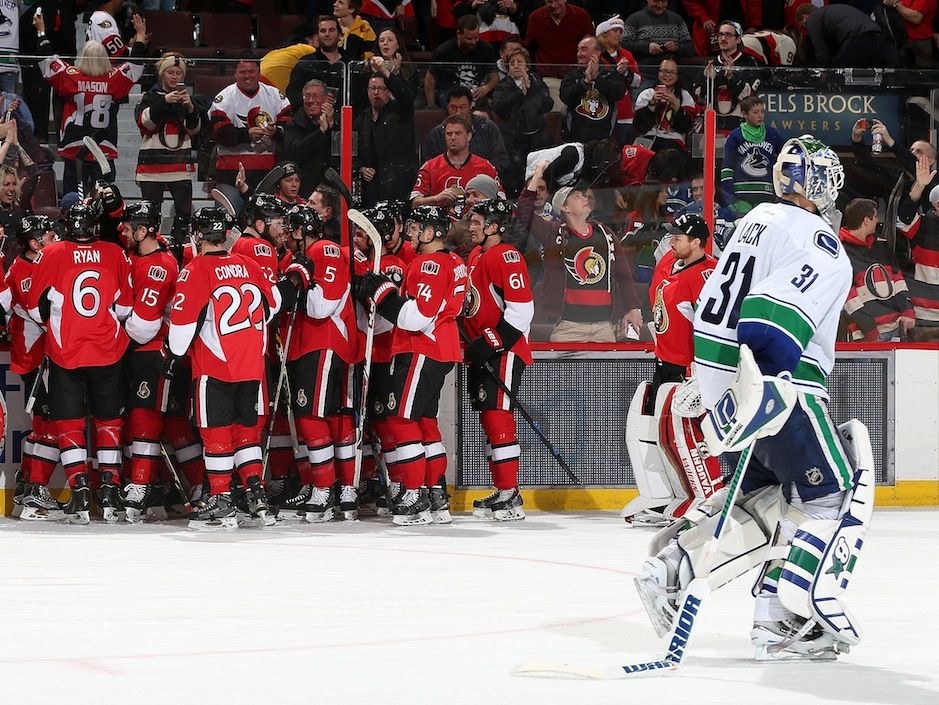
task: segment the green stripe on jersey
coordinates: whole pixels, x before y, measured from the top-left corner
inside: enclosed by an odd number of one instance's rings
[[[799,380],[815,384],[827,390],[827,380],[824,373],[816,363],[803,359],[801,359],[793,372],[793,378]]]
[[[708,362],[732,368],[736,368],[739,361],[739,345],[731,343],[717,341],[698,335],[694,335],[694,353],[696,357]]]
[[[803,351],[814,333],[814,328],[808,320],[797,310],[780,302],[758,295],[753,295],[745,298],[741,307],[740,316],[740,321],[746,320],[769,323],[788,332],[799,344]]]

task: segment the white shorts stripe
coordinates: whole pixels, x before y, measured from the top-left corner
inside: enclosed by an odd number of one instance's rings
[[[206,395],[206,389],[208,378],[206,375],[201,375],[198,380],[196,397],[198,406],[198,412],[196,420],[196,425],[201,428],[208,427],[207,418]]]
[[[516,354],[508,352],[505,359],[505,370],[504,381],[506,386],[511,389],[514,376],[514,368],[516,360]],[[500,388],[499,393],[499,409],[509,411],[511,406],[511,400]]]

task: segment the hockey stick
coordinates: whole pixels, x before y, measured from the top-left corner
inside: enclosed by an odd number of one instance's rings
[[[675,670],[682,664],[690,642],[694,625],[703,604],[710,592],[708,577],[712,569],[718,545],[725,529],[749,463],[754,446],[752,442],[742,452],[728,487],[728,491],[714,530],[703,557],[701,574],[692,579],[685,591],[671,631],[668,636],[667,652],[661,659],[624,665],[616,667],[585,667],[574,664],[534,661],[523,664],[514,670],[512,674],[527,677],[567,677],[596,680],[620,679],[659,672],[669,673]]]
[[[81,140],[98,165],[101,172],[102,178],[107,177],[111,175],[111,166],[105,154],[95,140],[90,136],[86,135]]]
[[[269,460],[271,438],[275,422],[282,390],[286,384],[288,354],[293,333],[297,310],[296,302],[291,312],[282,352],[282,358],[278,376],[271,414],[271,419],[268,426],[262,457],[262,469],[261,478],[265,476]]]
[[[187,513],[192,513],[192,507],[189,501],[189,493],[185,490],[180,477],[162,440],[159,445],[165,463],[173,479],[173,482],[183,499],[183,505]]]
[[[35,404],[40,383],[50,362],[48,356],[44,356],[37,371],[37,375],[31,387],[25,407],[26,413],[31,415]]]
[[[354,460],[354,476],[353,487],[358,488],[361,475],[363,453],[364,429],[367,413],[368,387],[375,327],[376,311],[375,303],[371,302],[369,307],[362,377],[356,424],[356,440]],[[372,273],[377,275],[380,271],[380,265],[383,243],[379,234],[373,224],[359,211],[355,209],[350,209],[347,214],[350,220],[364,231],[371,242],[373,254]]]
[[[536,420],[531,415],[519,399],[503,381],[487,360],[483,365],[483,369],[489,373],[505,396],[509,399],[547,449],[552,457],[556,460],[572,482],[578,485],[584,484],[571,469],[567,462],[547,437]],[[471,342],[465,332],[460,328],[460,336],[468,346]]]
[[[338,191],[345,202],[347,207],[351,209],[353,205],[352,195],[347,186],[336,171],[332,167],[328,167],[324,173],[324,182]]]

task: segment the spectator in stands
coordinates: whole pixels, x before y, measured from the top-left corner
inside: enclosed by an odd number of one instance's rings
[[[560,89],[561,81],[576,61],[578,43],[583,36],[594,33],[593,21],[587,11],[576,5],[567,4],[567,0],[546,0],[545,5],[533,11],[528,20],[525,43],[549,90],[553,101],[554,110],[560,112],[565,110],[560,98]]]
[[[248,186],[253,188],[276,163],[275,150],[283,140],[286,126],[291,118],[290,106],[285,97],[275,87],[260,82],[259,62],[247,52],[235,65],[234,74],[235,82],[223,89],[215,98],[210,111],[213,138],[216,143],[216,153],[214,178],[218,183],[233,184],[240,164],[244,165]]]
[[[488,96],[498,83],[498,75],[495,69],[497,56],[492,46],[479,40],[479,22],[475,15],[465,15],[459,19],[456,37],[441,44],[433,53],[431,65],[425,75],[424,84],[425,98],[428,106],[438,105],[446,108],[446,96],[450,88],[455,85],[463,85],[471,91],[473,101],[478,106]]]
[[[418,73],[398,33],[392,26],[379,31],[377,39],[377,52],[391,73],[401,78],[407,85],[416,100],[423,99],[418,80]],[[374,63],[369,63],[370,68],[373,73],[379,72]],[[419,107],[415,102],[415,107]]]
[[[286,95],[292,107],[295,111],[300,109],[303,103],[302,89],[311,79],[317,79],[323,83],[334,93],[336,98],[342,95],[345,53],[339,45],[340,33],[338,20],[332,15],[321,15],[317,21],[317,35],[318,47],[317,51],[301,58],[291,73]]]
[[[537,318],[556,324],[550,338],[552,342],[616,342],[618,329],[628,325],[641,326],[640,298],[636,291],[625,256],[616,238],[605,226],[591,219],[591,212],[585,189],[567,186],[558,189],[551,201],[553,212],[560,221],[547,221],[536,213],[536,195],[549,162],[543,159],[535,165],[533,175],[518,199],[517,217],[519,224],[537,240],[543,249],[544,273],[541,289],[535,296]]]
[[[529,69],[530,54],[523,46],[519,45],[507,55],[508,76],[502,80],[493,93],[492,108],[501,119],[499,126],[504,143],[508,146],[509,166],[501,172],[510,195],[517,194],[522,185],[528,152],[550,146],[544,133],[545,125],[544,114],[551,110],[552,104],[548,89],[543,80]]]
[[[40,55],[39,42],[49,42],[49,51],[64,56],[76,56],[75,9],[71,3],[63,3],[44,0],[27,9],[20,22],[20,48],[23,55]],[[51,87],[43,78],[36,60],[21,59],[20,63],[24,102],[38,115],[49,115]],[[48,120],[41,120],[34,126],[33,135],[38,140],[45,143],[48,139]],[[36,12],[41,6],[43,13],[37,19]],[[41,23],[41,35],[37,35]],[[50,28],[46,31],[46,22]]]
[[[634,269],[629,273],[635,280],[644,305],[647,299],[646,292],[655,266],[654,253],[659,242],[666,234],[665,225],[673,220],[666,208],[668,190],[666,184],[649,181],[632,194],[632,209],[628,212],[621,243]]]
[[[121,25],[115,18],[124,5],[124,0],[92,0],[87,3],[87,10],[93,10],[88,19],[88,25],[86,31],[86,40],[91,40],[99,42],[104,46],[108,55],[116,58],[123,57],[128,53],[128,49],[121,34]]]
[[[626,69],[623,74],[626,81],[627,92],[616,105],[616,119],[614,127],[614,136],[620,145],[631,143],[634,137],[633,123],[634,111],[631,90],[639,87],[642,80],[636,60],[630,52],[621,46],[624,24],[618,14],[609,19],[599,23],[596,30],[596,35],[601,45],[600,66],[606,68],[614,68],[625,62]]]
[[[524,20],[524,14],[521,5],[513,0],[472,0],[471,7],[476,11],[480,24],[480,39],[496,46],[507,37],[520,37],[520,26]]]
[[[901,50],[903,63],[906,67],[930,69],[936,67],[933,55],[933,26],[937,11],[937,0],[882,0],[885,6],[894,8],[902,19],[907,33],[907,40]]]
[[[800,27],[807,32],[813,58],[812,65],[821,66],[864,68],[888,66],[890,62],[885,54],[887,43],[878,25],[868,16],[853,6],[838,4],[819,8],[807,3],[795,12]]]
[[[686,146],[686,135],[692,129],[695,104],[690,94],[680,87],[679,69],[675,60],[668,58],[661,61],[657,71],[658,83],[655,87],[643,90],[637,97],[634,124],[639,137],[634,141],[657,152],[663,149],[676,149],[684,153]]]
[[[500,174],[508,167],[509,157],[502,134],[494,122],[483,113],[471,111],[472,98],[468,88],[459,84],[451,87],[447,92],[446,105],[448,116],[461,115],[471,121],[472,139],[470,143],[470,152],[492,163]],[[433,128],[426,137],[421,150],[422,160],[427,161],[445,152],[448,146],[445,135],[446,121]]]
[[[914,184],[901,202],[897,214],[899,232],[910,242],[914,268],[913,275],[908,281],[915,312],[916,326],[911,338],[920,341],[939,341],[939,186],[935,186],[937,176],[935,154],[931,159],[924,154],[918,157]],[[928,194],[927,199],[922,198],[924,194]]]
[[[311,79],[302,89],[302,109],[294,113],[284,132],[284,151],[301,166],[301,194],[309,193],[322,182],[326,168],[332,165],[331,148],[333,133],[338,124],[335,109],[335,96],[327,91],[327,86],[318,79]]]
[[[690,56],[694,55],[694,45],[687,26],[681,16],[667,9],[667,0],[647,0],[647,7],[626,17],[622,42],[624,47],[630,51],[636,59],[644,76],[643,86],[654,85],[655,68],[664,55]]]
[[[302,205],[307,203],[307,200],[300,195],[301,185],[301,179],[300,170],[296,162],[288,161],[279,165],[280,169],[280,176],[274,189],[273,195],[286,205]]]
[[[396,19],[410,16],[414,17],[414,10],[413,3],[398,4],[398,0],[364,0],[361,12],[375,31],[380,35],[384,29],[394,28]]]
[[[454,38],[458,28],[458,18],[471,12],[470,0],[430,0],[430,15],[437,26],[438,34],[446,41]]]
[[[627,92],[627,76],[630,72],[628,59],[623,58],[612,68],[600,66],[601,45],[597,37],[592,34],[582,38],[577,47],[577,67],[565,75],[560,88],[560,96],[567,108],[565,134],[570,141],[584,142],[606,139],[611,136],[616,112],[616,104]]]
[[[9,239],[15,240],[15,227],[19,222],[23,214],[20,204],[20,180],[16,170],[6,165],[0,165],[0,226]]]
[[[173,234],[179,240],[185,239],[192,210],[192,180],[196,170],[192,139],[202,128],[206,108],[195,102],[183,83],[186,75],[186,60],[180,53],[172,52],[163,55],[156,65],[158,74],[157,81],[142,97],[135,109],[135,117],[141,136],[136,175],[142,198],[154,202],[158,208],[162,205],[164,190],[168,190],[173,200],[175,216]]]
[[[877,203],[873,200],[858,198],[849,202],[845,208],[839,232],[839,237],[852,264],[853,280],[844,307],[848,322],[849,339],[853,341],[898,341],[915,327],[915,314],[906,281],[896,264],[894,255],[885,240],[875,237],[878,221]]]
[[[388,63],[376,55],[370,62],[378,72],[372,75],[367,85],[369,107],[355,119],[355,128],[358,133],[358,148],[357,168],[363,184],[363,202],[369,207],[382,200],[407,200],[416,175],[417,163],[414,127],[414,95],[400,76],[391,72]]]
[[[498,73],[499,81],[503,81],[509,74],[508,69],[508,55],[523,46],[519,38],[510,36],[499,42],[499,59],[497,60],[496,67]]]
[[[783,137],[771,126],[765,124],[765,108],[760,96],[752,95],[740,102],[746,120],[728,135],[724,148],[721,175],[721,201],[724,205],[732,207],[738,214],[743,215],[759,203],[774,201],[773,168],[784,143]]]
[[[421,166],[410,195],[412,208],[424,205],[434,205],[451,208],[458,204],[464,197],[466,184],[474,177],[480,174],[488,175],[498,182],[498,174],[494,166],[488,161],[470,152],[469,146],[472,135],[472,123],[465,115],[451,115],[446,118],[444,125],[445,130],[446,152],[427,161]],[[500,185],[499,196],[505,197]]]
[[[143,9],[147,11],[171,11],[176,9],[176,0],[143,0]]]
[[[739,102],[748,96],[755,94],[760,84],[760,77],[754,68],[761,64],[756,58],[742,50],[741,27],[736,21],[721,22],[716,36],[718,41],[719,51],[716,58],[719,68],[715,67],[714,60],[709,60],[703,71],[699,75],[694,85],[693,93],[699,104],[705,105],[709,82],[713,85],[712,105],[717,115],[717,127],[721,134],[726,134],[741,124],[743,115]]]
[[[705,180],[703,174],[698,173],[692,176],[690,184],[668,188],[669,198],[666,203],[666,208],[673,220],[683,215],[689,214],[704,215]],[[714,224],[713,243],[715,248],[723,249],[735,226],[736,213],[733,209],[720,205],[715,199],[714,208]]]
[[[33,160],[20,143],[18,121],[12,118],[7,121],[5,112],[0,120],[0,163],[9,166],[19,173],[23,169],[27,169],[35,164]]]
[[[722,20],[730,20],[748,28],[762,27],[763,0],[739,0],[735,3],[725,3],[720,0],[682,0],[682,4],[687,14],[692,20],[691,34],[694,42],[695,53],[700,56],[708,56],[721,51],[719,33],[723,24]],[[728,5],[730,9],[730,16],[723,14]]]
[[[281,91],[286,94],[292,71],[300,59],[316,51],[317,30],[313,24],[304,22],[294,28],[291,37],[284,42],[281,47],[268,51],[260,60],[261,76]]]
[[[361,15],[362,0],[335,0],[333,12],[338,20],[341,34],[338,46],[343,50],[345,59],[353,61],[370,59],[373,54],[376,37],[375,32],[367,21]]]

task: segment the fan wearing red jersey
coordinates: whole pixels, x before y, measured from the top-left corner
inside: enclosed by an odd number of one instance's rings
[[[101,201],[74,204],[66,216],[65,241],[52,243],[41,251],[35,260],[28,300],[30,317],[47,327],[46,346],[49,362],[48,391],[50,417],[56,430],[61,462],[73,494],[64,511],[70,523],[89,523],[90,487],[87,471],[86,416],[93,415],[95,443],[101,482],[98,498],[105,520],[111,522],[120,520],[121,509],[118,484],[121,459],[123,415],[127,404],[122,361],[129,339],[120,323],[131,314],[130,263],[122,249],[113,243],[99,241],[97,229],[101,213]]]
[[[43,247],[55,241],[54,222],[46,216],[29,215],[23,217],[17,226],[17,236],[22,252],[11,265],[5,279],[11,298],[8,320],[8,330],[10,337],[10,370],[20,375],[24,390],[27,394],[34,388],[45,352],[45,332],[28,314],[28,298],[31,287],[34,261]],[[36,386],[30,433],[23,443],[23,458],[21,472],[17,477],[14,499],[14,515],[24,520],[47,521],[65,518],[61,507],[48,490],[48,484],[59,460],[58,438],[49,418],[48,402],[45,385],[41,379]]]
[[[640,494],[623,509],[622,516],[631,525],[664,525],[683,515],[719,490],[724,485],[717,457],[705,457],[698,449],[704,444],[700,421],[674,412],[673,400],[693,358],[692,321],[697,300],[717,261],[704,251],[710,234],[708,226],[699,215],[684,215],[666,226],[670,247],[656,266],[649,289],[655,335],[655,366],[652,382],[641,382],[629,408],[626,425],[627,447]]]
[[[391,390],[387,400],[388,424],[395,443],[395,456],[388,473],[399,473],[403,487],[398,488],[392,510],[394,523],[401,525],[423,524],[449,520],[449,503],[445,488],[446,453],[437,423],[439,397],[445,377],[462,356],[456,318],[462,310],[466,287],[466,267],[460,258],[446,250],[444,241],[450,224],[448,215],[441,207],[428,206],[415,209],[409,217],[419,225],[411,241],[418,255],[407,268],[401,291],[386,275],[367,273],[356,288],[356,297],[364,303],[375,302],[379,314],[396,326],[392,343]]]
[[[480,420],[487,437],[487,455],[495,492],[483,499],[474,501],[474,517],[500,521],[520,520],[525,518],[518,486],[518,473],[520,453],[514,415],[514,396],[518,394],[523,370],[533,362],[528,337],[534,308],[529,275],[524,256],[513,246],[503,242],[502,238],[512,220],[512,206],[501,198],[479,202],[470,212],[469,229],[474,248],[468,259],[469,284],[464,316],[464,329],[470,341],[466,348],[467,389],[474,408],[480,412]],[[512,399],[505,395],[494,376],[512,391]]]
[[[338,506],[345,506],[344,511],[353,511],[357,503],[357,489],[354,484],[355,432],[352,393],[353,366],[361,356],[361,345],[354,304],[350,294],[351,266],[348,251],[330,238],[331,231],[319,220],[314,226],[302,227],[295,232],[303,237],[294,244],[297,251],[285,273],[302,287],[287,364],[292,396],[291,403],[299,437],[307,447],[309,466],[300,468],[301,490],[281,505],[281,516],[316,523],[332,520]],[[333,486],[338,478],[341,496],[336,497]]]
[[[174,358],[182,357],[191,349],[195,421],[202,435],[209,486],[208,499],[190,515],[189,527],[197,530],[232,529],[238,526],[230,486],[235,468],[245,489],[248,509],[255,524],[261,526],[274,524],[274,517],[269,513],[261,476],[261,452],[257,420],[267,338],[266,325],[276,312],[281,299],[291,306],[296,290],[287,282],[276,296],[270,283],[253,260],[226,251],[224,245],[231,222],[230,217],[220,208],[202,208],[194,215],[193,224],[198,240],[199,254],[180,272],[170,316],[167,375],[173,377]]]
[[[170,396],[170,381],[162,374],[164,357],[162,351],[168,327],[164,316],[172,303],[175,285],[179,272],[176,260],[158,239],[161,216],[158,205],[152,201],[140,201],[128,205],[124,210],[123,221],[126,225],[127,249],[131,260],[132,312],[125,323],[125,329],[133,343],[125,358],[128,380],[128,411],[125,421],[125,445],[130,451],[129,483],[124,487],[122,497],[126,521],[133,523],[141,521],[146,510],[159,494],[155,488],[161,463],[161,442],[164,430],[164,417]]]

